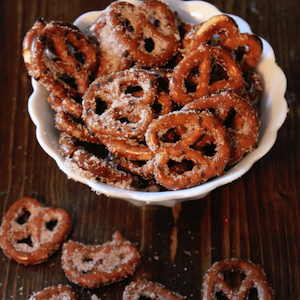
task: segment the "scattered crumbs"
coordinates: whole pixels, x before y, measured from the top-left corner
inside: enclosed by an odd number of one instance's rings
[[[185,267],[184,270],[185,271],[189,270]]]
[[[189,251],[184,251],[184,254],[191,256],[191,252]]]
[[[159,256],[155,255],[154,258],[155,260],[159,260]]]

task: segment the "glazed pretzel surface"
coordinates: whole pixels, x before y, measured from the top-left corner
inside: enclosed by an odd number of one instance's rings
[[[9,209],[3,219],[0,231],[0,244],[3,251],[7,256],[21,264],[28,265],[38,264],[47,260],[59,247],[68,234],[71,228],[72,222],[71,216],[65,209],[57,207],[44,207],[35,199],[27,197],[17,200]],[[49,227],[50,223],[54,225],[54,228]]]
[[[203,289],[203,300],[216,300],[216,293],[221,292],[230,300],[247,300],[251,289],[255,289],[257,291],[259,300],[274,300],[274,296],[270,286],[267,280],[262,268],[259,266],[257,266],[250,262],[245,260],[231,259],[219,262],[216,262],[211,268],[205,276],[204,280]],[[225,274],[233,273],[235,272],[242,273],[246,276],[243,280],[238,290],[233,289],[224,279]]]
[[[70,240],[64,243],[63,247],[62,264],[63,270],[70,281],[80,286],[92,289],[119,281],[133,274],[140,264],[140,255],[138,251],[129,241],[125,241],[118,230],[114,235],[112,241],[99,245],[87,245]]]

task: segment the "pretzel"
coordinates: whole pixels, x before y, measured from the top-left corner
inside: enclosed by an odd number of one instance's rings
[[[61,258],[63,270],[70,281],[82,287],[93,289],[123,280],[134,273],[140,264],[140,255],[138,251],[129,241],[125,241],[120,233],[117,230],[113,236],[113,240],[100,245],[94,245],[96,246],[82,244],[71,240],[63,244],[63,253]]]
[[[215,295],[219,292],[222,292],[228,300],[236,300],[234,299],[245,300],[250,299],[249,294],[251,289],[255,289],[257,292],[258,300],[273,300],[274,298],[273,291],[272,291],[262,267],[254,265],[253,263],[245,260],[229,259],[224,261],[216,262],[207,273],[204,278],[203,289],[203,300],[212,300],[216,299]],[[225,281],[224,276],[229,273],[234,273],[236,272],[244,274],[247,276],[243,279],[241,284],[238,290],[235,290]]]
[[[245,86],[241,70],[238,64],[232,56],[225,50],[221,48],[212,46],[202,45],[202,46],[187,54],[178,64],[174,69],[170,81],[170,95],[175,102],[180,105],[184,105],[192,101],[197,98],[208,95],[231,89],[237,93],[240,93]],[[199,78],[194,91],[190,91],[187,89],[185,81],[193,70],[198,67],[199,69]],[[228,77],[223,77],[215,82],[210,83],[213,67],[216,63],[222,66],[227,72]]]
[[[123,46],[133,61],[138,63],[142,67],[155,67],[164,65],[178,52],[179,46],[179,34],[176,20],[172,12],[166,4],[159,1],[154,0],[152,1],[144,1],[137,7],[132,4],[125,2],[115,2],[110,5],[108,11],[109,19],[114,29],[115,37]]]
[[[83,98],[83,119],[90,131],[97,135],[107,135],[116,138],[138,138],[143,136],[148,126],[154,117],[154,112],[150,105],[154,102],[156,96],[157,86],[156,78],[150,72],[143,70],[129,69],[129,70],[117,72],[110,75],[98,77],[90,86]],[[142,98],[133,93],[127,92],[131,88],[137,88],[142,89]],[[97,99],[101,99],[105,103],[104,110],[99,112],[99,104]]]
[[[57,128],[63,132],[81,141],[91,143],[97,144],[101,144],[102,143],[100,139],[92,134],[82,120],[62,111],[60,111],[56,113],[55,118],[55,123]]]
[[[125,172],[117,168],[117,165],[113,161],[109,161],[107,149],[104,148],[103,145],[98,145],[82,142],[62,131],[59,141],[61,153],[68,160],[68,167],[76,171],[81,170],[79,171],[89,178],[103,181],[109,184],[130,189],[137,183],[137,179],[131,174]]]
[[[122,44],[119,43],[117,39],[114,38],[113,33],[114,29],[108,20],[107,21],[108,15],[106,11],[99,16],[97,20],[88,27],[86,34],[95,44],[98,49],[99,49],[100,61],[99,67],[96,73],[95,78],[112,73],[128,69],[132,66],[132,62],[127,52],[124,48]]]
[[[106,146],[109,151],[117,157],[123,157],[130,160],[141,161],[146,161],[151,160],[154,156],[153,152],[151,151],[147,145],[145,145],[143,141],[140,142],[139,140],[131,139],[123,140],[125,139],[115,139],[104,137],[101,138],[102,143]]]
[[[54,286],[45,288],[45,289],[34,294],[28,299],[31,300],[49,300],[53,299],[58,300],[77,300],[78,298],[74,291],[71,287],[64,285],[57,285],[59,286]]]
[[[245,100],[242,97],[238,96],[231,91],[227,91],[219,94],[203,97],[189,103],[183,107],[183,110],[194,111],[213,110],[216,117],[226,126],[231,142],[231,152],[230,159],[228,163],[229,167],[238,161],[247,153],[251,151],[256,147],[258,139],[260,124],[256,110]]]
[[[263,48],[261,39],[257,36],[251,33],[241,33],[237,24],[233,18],[225,14],[221,14],[212,17],[192,30],[190,33],[185,36],[183,43],[188,52],[192,51],[199,47],[200,45],[208,43],[214,36],[218,35],[216,43],[232,54],[235,50],[241,58],[239,61],[242,71],[245,72],[254,68],[261,58]]]
[[[174,292],[169,290],[164,286],[161,284],[154,282],[142,280],[138,280],[138,281],[131,282],[130,284],[126,286],[123,295],[122,299],[125,300],[138,300],[142,298],[144,298],[156,300],[181,300],[185,299],[185,298],[177,293]]]
[[[3,219],[0,231],[0,245],[5,255],[21,264],[28,265],[34,265],[46,261],[59,247],[70,231],[72,222],[70,214],[65,209],[57,207],[44,207],[35,199],[26,197],[16,201],[8,210]]]
[[[69,97],[74,99],[83,95],[89,84],[91,75],[97,70],[99,63],[98,54],[94,45],[90,42],[88,38],[84,36],[76,26],[63,22],[52,22],[54,21],[45,24],[42,30],[37,30],[36,35],[32,42],[31,49],[29,50],[25,41],[23,53],[27,62],[29,61],[26,57],[30,56],[29,72],[32,77],[44,84],[47,89],[50,90],[63,99]],[[71,51],[69,45],[78,51]],[[30,55],[26,54],[30,51]]]
[[[146,140],[149,148],[156,152],[154,166],[154,175],[157,182],[164,187],[171,190],[177,190],[192,187],[200,184],[213,177],[221,175],[224,171],[224,169],[228,162],[230,154],[230,142],[225,127],[210,113],[205,111],[200,113],[189,111],[181,111],[162,116],[152,123],[149,128],[146,135]],[[195,149],[194,145],[206,135],[213,136],[213,149],[212,153],[208,153],[203,149]],[[164,143],[161,139],[166,132],[172,128],[179,129],[179,140]],[[175,167],[170,166],[175,163]]]
[[[74,99],[67,96],[64,98],[62,98],[57,95],[53,92],[50,91],[50,93],[47,99],[48,102],[50,106],[55,112],[59,112],[66,113],[76,118],[81,118],[83,110],[82,105],[82,98],[77,98],[77,100]]]

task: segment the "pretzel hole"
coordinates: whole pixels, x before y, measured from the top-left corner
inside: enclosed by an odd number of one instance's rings
[[[31,214],[30,212],[24,209],[22,212],[22,214],[18,217],[17,222],[18,224],[22,225],[28,222],[29,218]]]
[[[234,55],[234,57],[237,62],[241,62],[242,60],[249,50],[249,47],[245,45],[243,46],[237,46],[239,47],[235,50]]]
[[[78,62],[82,65],[85,64],[86,59],[85,58],[79,50],[70,43],[67,43],[67,46],[69,50],[70,50],[77,62]]]
[[[95,155],[96,156],[103,158],[101,159],[108,158],[109,158],[109,153],[105,146],[101,144],[94,144],[86,142],[78,141],[75,144],[75,146],[79,146],[81,148],[85,149],[86,151],[91,153]]]
[[[148,38],[144,40],[144,47],[147,52],[150,53],[154,50],[155,46],[154,40],[152,38]]]
[[[161,141],[165,143],[175,143],[180,140],[180,137],[176,132],[174,128],[170,128],[168,131],[161,136]]]
[[[194,165],[194,163],[190,160],[184,159],[180,162],[174,161],[173,160],[169,160],[168,165],[169,170],[172,175],[172,173],[174,174],[181,175],[188,171],[190,171],[193,169]]]
[[[191,148],[198,151],[201,151],[205,156],[212,157],[215,155],[216,151],[216,146],[214,136],[207,133],[204,133],[200,138],[195,144],[191,145]]]
[[[146,296],[141,295],[139,298],[139,300],[154,300],[155,298],[154,299]]]
[[[155,101],[152,106],[152,107],[154,111],[156,116],[159,116],[161,113],[163,108],[162,104],[161,104],[156,101]]]
[[[122,92],[125,94],[130,94],[134,96],[135,97],[142,97],[143,93],[143,91],[142,87],[137,85],[138,86],[128,85],[130,86],[125,85],[121,85],[120,90]]]
[[[215,295],[215,298],[213,299],[220,300],[229,300],[222,292],[221,290],[221,292],[217,292]]]
[[[68,120],[77,124],[85,125],[82,119],[74,116],[68,113],[67,112],[67,116]]]
[[[84,256],[82,260],[83,263],[85,263],[93,261],[94,260],[88,257],[89,256]]]
[[[187,91],[188,92],[192,93],[196,91],[198,83],[199,83],[199,73],[200,75],[199,67],[194,67],[186,78],[184,84]]]
[[[95,113],[99,115],[101,115],[108,107],[107,102],[100,98],[96,98],[96,109]]]
[[[20,244],[25,244],[32,248],[33,246],[32,240],[30,235],[29,237],[28,235],[28,237],[21,240],[18,240],[17,243]]]
[[[250,288],[249,296],[249,300],[253,300],[252,299],[254,300],[259,299],[258,294],[258,293],[257,289],[253,288],[251,290]]]
[[[52,231],[54,231],[55,227],[57,226],[58,222],[57,220],[50,220],[50,221],[46,223],[46,229]]]
[[[129,120],[129,119],[125,117],[122,117],[117,119],[120,123],[124,124],[128,124],[135,123],[133,120],[133,122]],[[134,128],[131,129],[134,130]]]
[[[221,65],[217,63],[215,63],[212,68],[210,79],[210,84],[215,83],[213,82],[224,80],[228,80],[229,76],[228,77],[228,73],[225,68]]]
[[[246,275],[243,273],[232,271],[234,272],[225,273],[224,281],[234,290],[238,292],[240,286],[243,280],[245,279]],[[249,293],[247,299],[252,300],[256,300],[258,299],[257,290],[253,288],[249,288]],[[214,296],[215,296],[214,299],[219,300],[227,300],[232,299],[225,296],[222,290],[217,292],[216,292]]]
[[[149,18],[150,23],[156,27],[157,28],[158,28],[162,25],[161,24],[160,20],[154,17],[150,17],[152,18]]]
[[[130,33],[134,32],[134,28],[131,23],[130,20],[126,19],[124,19],[122,23],[123,23],[123,25],[127,32],[128,31]]]
[[[245,279],[246,275],[237,271],[238,272],[233,272],[225,274],[224,280],[225,278],[225,280],[233,289],[238,290],[243,280]]]
[[[72,77],[67,74],[57,74],[58,78],[64,82],[69,86],[75,90],[77,90],[78,86],[76,83],[76,82],[75,78]]]
[[[194,144],[191,148],[202,152],[205,156],[212,157],[215,155],[216,151],[216,145],[213,143],[209,142],[208,144],[202,145],[198,143]]]

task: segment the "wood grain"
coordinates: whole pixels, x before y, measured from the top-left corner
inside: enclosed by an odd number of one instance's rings
[[[113,233],[118,230],[129,240],[135,243],[142,253],[142,264],[134,276],[117,284],[91,291],[71,285],[62,271],[60,260],[61,249],[45,263],[35,266],[24,267],[9,259],[0,251],[1,270],[0,275],[0,299],[27,299],[34,293],[48,286],[60,284],[70,284],[81,299],[90,299],[93,294],[102,299],[121,299],[123,290],[128,283],[136,279],[145,279],[157,281],[190,299],[202,299],[201,288],[203,275],[213,262],[231,257],[249,259],[263,266],[277,299],[300,300],[300,211],[299,196],[300,166],[299,145],[300,113],[299,100],[300,90],[299,79],[300,59],[299,26],[300,4],[299,0],[227,0],[211,0],[221,11],[238,15],[249,23],[253,31],[268,41],[274,49],[278,65],[284,70],[288,80],[286,96],[289,107],[289,114],[278,134],[277,141],[269,153],[252,167],[250,171],[241,178],[212,192],[203,199],[185,202],[172,208],[157,206],[136,207],[124,201],[96,195],[86,186],[68,179],[58,168],[55,162],[41,148],[35,139],[35,127],[28,114],[27,102],[32,90],[31,83],[22,59],[21,50],[23,37],[39,16],[47,20],[63,20],[72,22],[80,15],[88,11],[104,9],[111,1],[77,0],[52,1],[40,0],[2,0],[0,14],[0,41],[1,47],[0,64],[1,68],[0,77],[1,96],[0,113],[0,153],[1,161],[0,184],[0,218],[14,201],[25,196],[35,197],[47,206],[58,205],[70,210],[74,223],[70,238],[89,244],[102,243],[111,239]]]

